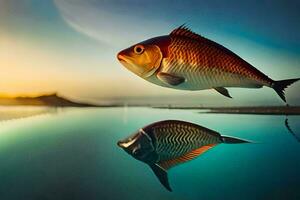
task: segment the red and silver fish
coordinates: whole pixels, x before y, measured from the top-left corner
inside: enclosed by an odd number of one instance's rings
[[[214,89],[227,97],[231,97],[226,87],[259,88],[266,86],[274,89],[284,102],[285,100],[284,89],[293,83],[299,80],[299,78],[285,80],[275,81],[270,78],[234,53],[225,47],[199,35],[193,32],[183,25],[174,30],[168,35],[153,38],[134,45],[118,53],[117,58],[125,67],[137,75],[148,81],[160,86],[183,90],[193,90]]]

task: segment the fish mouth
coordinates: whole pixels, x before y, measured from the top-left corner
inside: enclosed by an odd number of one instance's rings
[[[132,61],[130,56],[125,55],[121,52],[117,54],[117,58],[121,64],[129,70],[136,74],[137,75],[143,78],[146,78],[152,75],[156,70],[155,68],[151,69],[148,71],[144,71],[142,67],[138,67],[134,65],[133,61]]]
[[[132,61],[129,56],[124,55],[120,53],[117,56],[117,58],[122,65],[130,71],[134,73],[139,76],[143,77],[145,72],[141,71],[141,68],[136,67]]]
[[[130,142],[122,141],[118,141],[117,144],[120,148],[125,149],[132,144]]]
[[[118,141],[117,144],[119,147],[124,148],[124,142],[120,141]]]
[[[125,56],[124,56],[120,54],[119,55],[118,53],[117,58],[120,62],[126,62],[126,60]]]

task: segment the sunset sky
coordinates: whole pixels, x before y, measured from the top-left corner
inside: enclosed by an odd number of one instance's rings
[[[250,105],[283,104],[275,92],[270,87],[257,90],[228,88],[234,99],[227,99],[212,90],[193,92],[171,90],[154,85],[143,80],[125,69],[116,59],[116,53],[132,44],[155,36],[168,34],[171,30],[186,22],[192,30],[223,45],[236,53],[257,68],[275,80],[300,77],[300,1],[294,1],[214,1],[206,1],[194,0],[186,1],[154,0],[150,1],[128,0],[0,0],[0,94],[11,95],[27,94],[32,95],[43,93],[55,92],[71,98],[95,101],[114,100],[126,101],[130,97],[149,99],[162,96],[172,100],[177,99],[184,103],[186,98],[191,102],[198,104],[212,103],[218,105]],[[300,104],[300,82],[295,84],[287,90],[286,94],[289,104]]]

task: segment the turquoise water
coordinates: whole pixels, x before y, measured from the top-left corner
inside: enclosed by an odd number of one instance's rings
[[[171,199],[177,200],[222,199],[300,199],[300,145],[288,131],[284,125],[285,116],[251,115],[199,114],[199,110],[176,110],[141,108],[70,108],[31,117],[0,122],[0,200],[6,200],[35,199],[39,200],[82,199],[141,199],[145,200],[160,199],[166,200]],[[252,144],[220,144],[194,160],[173,168],[169,172],[170,182],[173,192],[169,192],[161,185],[148,166],[132,158],[117,146],[116,142],[149,123],[167,119],[174,119],[190,121],[207,127],[223,134],[256,141]],[[296,133],[300,134],[299,116],[289,116],[290,125]]]

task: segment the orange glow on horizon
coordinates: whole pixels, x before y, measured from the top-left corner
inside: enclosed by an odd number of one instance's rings
[[[72,71],[65,73],[67,68],[72,70],[73,65],[71,56],[65,55],[61,55],[56,52],[51,51],[35,44],[31,44],[19,38],[12,38],[9,36],[1,34],[0,41],[0,71],[1,69],[0,78],[0,96],[5,97],[29,96],[32,97],[55,92],[62,88],[62,86],[67,87],[68,83],[76,81],[80,82],[76,73],[73,74]]]
[[[41,96],[46,96],[56,94],[55,92],[50,92],[46,93],[15,93],[17,94],[10,93],[12,94],[8,93],[0,93],[0,98],[13,98],[22,97],[27,98],[25,97],[31,98],[35,98]]]

